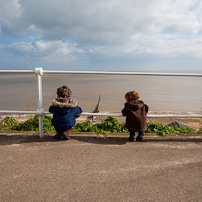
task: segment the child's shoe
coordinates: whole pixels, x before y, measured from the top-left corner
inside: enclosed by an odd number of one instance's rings
[[[69,134],[66,130],[64,133],[63,131],[63,139],[66,140],[70,140]]]
[[[143,141],[143,137],[141,136],[137,136],[136,139],[136,141],[142,142]]]
[[[63,136],[62,135],[61,133],[57,133],[54,137],[55,139],[59,139]]]
[[[128,139],[129,141],[134,142],[135,138],[134,136],[130,136]]]

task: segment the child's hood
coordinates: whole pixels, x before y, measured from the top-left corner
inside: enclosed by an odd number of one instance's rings
[[[64,102],[57,98],[52,100],[52,105],[56,107],[65,108],[75,108],[77,106],[78,102],[76,99],[72,100],[67,100],[67,102]]]
[[[144,102],[141,100],[134,100],[130,101],[124,105],[126,105],[126,107],[128,107],[133,110],[137,110],[143,108],[144,106]]]

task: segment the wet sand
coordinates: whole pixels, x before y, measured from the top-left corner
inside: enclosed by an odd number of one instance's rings
[[[63,84],[69,86],[72,91],[72,98],[76,98],[78,100],[78,104],[84,112],[89,112],[93,111],[98,101],[99,95],[101,96],[99,111],[102,112],[119,113],[124,106],[125,101],[124,96],[127,91],[134,89],[140,93],[141,98],[149,107],[149,111],[152,113],[180,113],[184,114],[189,113],[196,114],[201,114],[202,110],[202,94],[198,93],[202,91],[202,82],[201,78],[172,77],[136,76],[114,76],[92,75],[94,76],[86,75],[43,75],[43,108],[46,112],[51,104],[52,99],[56,97],[56,89]],[[35,75],[23,75],[0,75],[0,83],[1,87],[0,92],[0,110],[30,110],[32,111],[37,109],[38,102],[37,89],[37,80]]]

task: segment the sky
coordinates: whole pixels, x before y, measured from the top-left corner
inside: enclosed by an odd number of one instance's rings
[[[96,71],[202,71],[202,0],[90,0],[0,0],[0,70],[33,70],[37,67],[41,67],[45,70],[63,70],[70,71],[74,70],[87,71],[91,70]]]

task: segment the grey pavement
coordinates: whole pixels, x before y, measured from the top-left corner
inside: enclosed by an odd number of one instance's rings
[[[143,142],[127,142],[127,135],[115,134],[109,134],[107,139],[97,138],[95,134],[75,133],[71,133],[71,140],[65,141],[57,141],[53,139],[53,133],[46,133],[44,138],[40,139],[36,133],[0,133],[0,174],[1,178],[0,187],[0,202],[17,201],[87,201],[164,201],[162,202],[171,201],[202,201],[202,136],[170,136],[166,138],[161,138],[155,135],[146,135]]]

